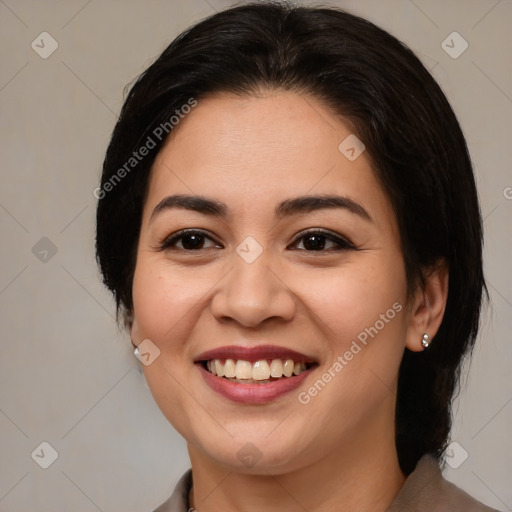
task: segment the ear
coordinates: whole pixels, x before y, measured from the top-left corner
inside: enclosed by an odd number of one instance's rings
[[[424,286],[419,286],[414,295],[410,312],[410,318],[406,338],[406,347],[415,352],[424,350],[421,341],[424,333],[427,333],[432,341],[441,324],[445,310],[448,293],[449,281],[449,272],[448,267],[445,261],[441,260],[431,269],[426,274],[424,278]]]

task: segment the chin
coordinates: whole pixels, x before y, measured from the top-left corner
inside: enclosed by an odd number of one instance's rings
[[[289,433],[282,433],[272,439],[261,437],[261,433],[249,433],[231,438],[218,440],[211,437],[203,438],[204,432],[200,439],[190,442],[193,450],[198,450],[211,459],[212,463],[219,465],[230,471],[246,474],[277,475],[296,470],[305,465],[306,461],[303,454],[304,448],[304,439]]]

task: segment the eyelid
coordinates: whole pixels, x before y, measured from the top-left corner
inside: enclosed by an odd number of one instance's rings
[[[216,244],[221,246],[223,245],[214,238],[208,231],[202,229],[196,228],[186,228],[171,234],[167,236],[157,244],[157,250],[164,250],[170,248],[171,244],[175,242],[182,237],[188,234],[194,234],[198,233],[211,240]]]
[[[334,243],[338,243],[341,248],[347,248],[357,250],[357,247],[348,238],[325,229],[326,228],[308,228],[303,230],[296,235],[290,245],[295,245],[302,238],[309,234],[321,234]],[[309,252],[329,252],[327,251],[306,251]]]
[[[339,249],[352,249],[357,250],[357,248],[348,238],[325,229],[326,228],[307,228],[296,234],[292,242],[286,248],[297,244],[301,239],[310,234],[320,234],[332,242],[338,244]],[[177,241],[182,237],[190,233],[196,234],[197,233],[201,234],[223,248],[222,244],[215,239],[209,232],[198,228],[185,228],[165,237],[157,246],[157,250],[165,250],[171,248],[173,243]],[[301,249],[302,251],[309,252],[316,252],[318,253],[330,251],[306,251]],[[189,252],[197,252],[195,251],[186,251]]]

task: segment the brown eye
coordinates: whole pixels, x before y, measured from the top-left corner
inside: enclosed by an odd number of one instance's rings
[[[304,250],[310,252],[314,251],[319,252],[325,252],[328,250],[340,250],[355,249],[354,245],[347,241],[328,232],[317,230],[299,234],[293,245],[297,246],[298,242],[302,242],[303,248],[299,248],[299,250]]]
[[[196,251],[211,247],[218,247],[219,245],[211,238],[201,231],[193,230],[189,230],[187,231],[181,231],[168,237],[161,245],[161,250],[170,249],[175,249],[189,251]],[[208,241],[213,242],[213,245],[208,246]]]

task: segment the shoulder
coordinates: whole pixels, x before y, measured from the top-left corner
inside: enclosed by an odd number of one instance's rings
[[[443,477],[437,461],[434,456],[427,454],[420,459],[414,471],[410,474],[387,512],[395,512],[403,511],[413,512],[498,512],[473,498],[467,493]]]
[[[159,506],[154,512],[189,512],[188,505],[188,496],[192,483],[192,473],[190,468],[180,479],[176,485],[170,498]]]
[[[491,508],[476,500],[467,493],[443,477],[436,458],[428,454],[421,458],[415,469],[409,476],[393,502],[387,512],[500,512],[495,509]],[[178,482],[170,498],[153,512],[188,512],[188,495],[192,482],[192,473],[189,469]]]

